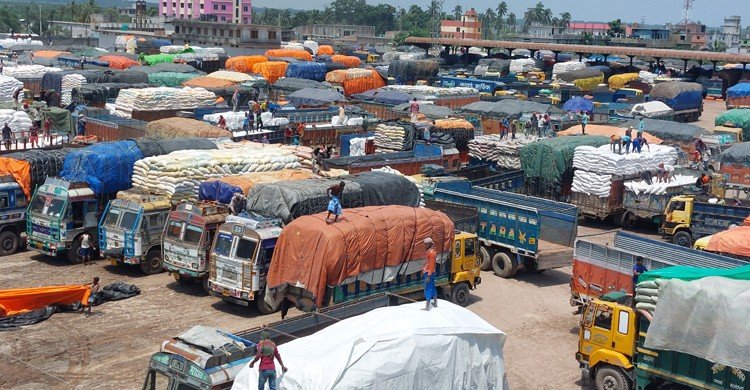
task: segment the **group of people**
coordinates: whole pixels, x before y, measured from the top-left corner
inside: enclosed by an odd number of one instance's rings
[[[291,145],[300,145],[302,141],[304,134],[306,125],[303,121],[297,124],[296,129],[292,124],[288,124],[285,128],[284,133],[284,144]]]
[[[533,112],[529,120],[525,123],[526,135],[533,135],[535,131],[538,137],[555,137],[554,131],[552,131],[552,124],[550,115],[547,113],[543,114],[538,112]]]
[[[29,142],[32,148],[37,148],[40,146],[39,141],[39,135],[43,128],[43,136],[49,145],[52,141],[51,136],[52,121],[49,117],[43,120],[40,110],[29,108],[28,104],[24,103],[24,110],[28,113],[32,120],[32,123],[28,133],[28,138],[25,131],[20,132],[20,137],[17,137],[10,127],[8,122],[5,122],[0,133],[5,150],[11,150],[12,144],[19,141],[24,143]]]
[[[639,127],[634,138],[632,135],[634,128],[630,127],[625,130],[625,135],[619,135],[613,134],[610,138],[610,144],[612,153],[622,154],[623,146],[627,155],[629,154],[632,148],[633,153],[641,153],[643,147],[646,146],[650,152],[650,147],[647,140],[643,135],[643,130]]]

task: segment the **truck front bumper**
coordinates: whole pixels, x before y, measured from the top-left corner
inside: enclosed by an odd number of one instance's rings
[[[216,284],[209,281],[209,294],[220,298],[227,301],[237,304],[245,306],[249,306],[250,302],[254,300],[254,293],[250,293],[237,289],[224,287]]]
[[[49,256],[56,256],[67,251],[65,243],[44,241],[29,237],[27,244],[29,248]]]
[[[208,275],[205,271],[197,271],[186,269],[163,261],[163,267],[167,272],[172,273],[178,274],[182,277],[187,278],[199,279]]]

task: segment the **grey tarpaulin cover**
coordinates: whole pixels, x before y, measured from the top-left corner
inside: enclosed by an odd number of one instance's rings
[[[720,158],[722,163],[730,163],[739,164],[750,165],[750,142],[742,142],[734,145],[723,151]]]
[[[645,347],[649,348],[682,352],[734,368],[750,370],[750,322],[747,317],[750,312],[750,283],[746,280],[736,280],[720,277],[707,277],[688,282],[672,278],[659,286],[658,300],[645,342]]]
[[[30,179],[29,187],[32,192],[40,185],[44,183],[47,176],[57,176],[62,169],[65,158],[73,149],[69,148],[60,148],[62,149],[42,150],[32,150],[7,154],[1,157],[16,160],[25,161],[29,163]],[[0,159],[0,168],[5,166]]]
[[[691,141],[700,136],[706,134],[710,134],[710,132],[699,126],[687,123],[680,123],[672,121],[644,118],[645,132],[662,139],[666,141]],[[637,129],[639,124],[639,118],[625,122],[624,126],[630,126]]]
[[[393,77],[398,81],[404,82],[437,77],[440,66],[437,61],[429,60],[395,60],[390,62],[388,70],[388,76]]]
[[[280,79],[274,84],[270,87],[273,89],[276,89],[288,91],[295,91],[308,88],[327,89],[331,87],[317,81],[297,78],[286,77]]]
[[[454,111],[449,107],[442,106],[438,106],[433,104],[421,104],[419,108],[420,113],[424,115],[428,118],[434,119],[443,118],[449,117],[455,115]],[[405,103],[394,106],[392,110],[400,113],[407,114],[410,107],[410,103]]]
[[[391,205],[400,205],[416,207],[420,201],[420,196],[416,185],[403,176],[382,172],[366,172],[360,174],[347,176],[343,178],[322,180],[316,179],[257,184],[249,192],[247,198],[247,212],[253,212],[267,216],[280,218],[286,223],[290,222],[300,216],[323,212],[327,209],[328,202],[327,189],[342,181],[346,184],[341,199],[343,209],[366,206]]]
[[[176,151],[183,150],[203,150],[218,149],[217,145],[213,142],[205,138],[192,137],[190,138],[158,139],[152,138],[139,138],[134,140],[141,151],[144,157],[163,155]]]
[[[503,117],[508,116],[519,116],[525,113],[538,112],[545,113],[563,112],[552,105],[529,101],[525,101],[514,99],[505,99],[496,102],[482,101],[471,103],[461,108],[462,111],[486,115],[494,115]]]
[[[682,93],[687,92],[702,92],[702,86],[698,83],[675,81],[666,82],[655,84],[651,90],[650,95],[651,99],[673,99]]]
[[[401,151],[403,152],[382,153],[360,156],[350,156],[326,159],[323,161],[325,169],[339,169],[348,170],[352,164],[361,164],[374,162],[395,161],[414,158],[414,151]]]
[[[603,73],[599,69],[593,68],[587,68],[583,69],[575,70],[559,74],[557,77],[562,80],[568,82],[572,82],[576,80],[590,78],[599,77],[603,77]]]
[[[99,83],[95,84],[85,84],[72,90],[72,96],[87,102],[98,103],[104,103],[109,99],[114,99],[118,96],[121,89],[130,88],[135,89],[148,87],[152,85],[146,83]]]
[[[316,88],[304,88],[287,95],[287,99],[295,106],[319,106],[328,105],[333,103],[346,101],[346,99],[343,95],[336,91]]]

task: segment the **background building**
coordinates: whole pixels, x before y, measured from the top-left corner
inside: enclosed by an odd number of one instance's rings
[[[328,24],[312,24],[294,27],[292,31],[294,36],[298,40],[304,40],[308,38],[318,41],[333,40],[351,37],[375,37],[375,26],[348,25]]]
[[[732,15],[734,16],[725,17],[723,22],[722,29],[722,33],[721,37],[728,51],[734,52],[738,51],[740,45],[741,31],[741,17],[736,15]]]
[[[159,0],[159,15],[166,20],[175,19],[199,19],[204,16],[215,15],[217,22],[229,22],[239,24],[252,24],[252,0]]]
[[[466,11],[460,20],[441,20],[440,36],[444,38],[465,39],[482,39],[482,22],[479,20],[478,15],[474,8]]]
[[[232,48],[243,49],[242,53],[249,54],[254,50],[261,53],[270,48],[278,48],[281,43],[282,28],[278,26],[253,25],[226,23],[220,23],[185,19],[174,21],[174,32],[171,37],[174,44],[181,45],[189,41],[192,45],[223,47],[228,54],[233,55],[241,51],[232,50]]]

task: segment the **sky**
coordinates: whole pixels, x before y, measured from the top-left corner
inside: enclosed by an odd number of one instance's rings
[[[573,20],[592,21],[608,21],[619,18],[626,22],[640,22],[644,17],[646,24],[661,24],[681,21],[683,0],[546,0],[542,2],[557,16],[562,12],[567,11],[571,13]],[[725,16],[734,15],[743,16],[743,26],[750,24],[750,0],[695,0],[691,14],[691,19],[700,21],[710,27],[717,27],[721,25]],[[325,7],[331,0],[307,0],[303,2],[296,0],[254,0],[252,5],[259,7],[308,9]],[[490,7],[495,8],[499,2],[494,0],[444,0],[444,12],[451,12],[458,3],[464,10],[473,7],[479,12]],[[431,0],[367,0],[368,4],[388,3],[397,7],[407,8],[412,4],[417,4],[426,9]],[[526,9],[535,5],[538,0],[505,0],[511,11],[520,17]]]

